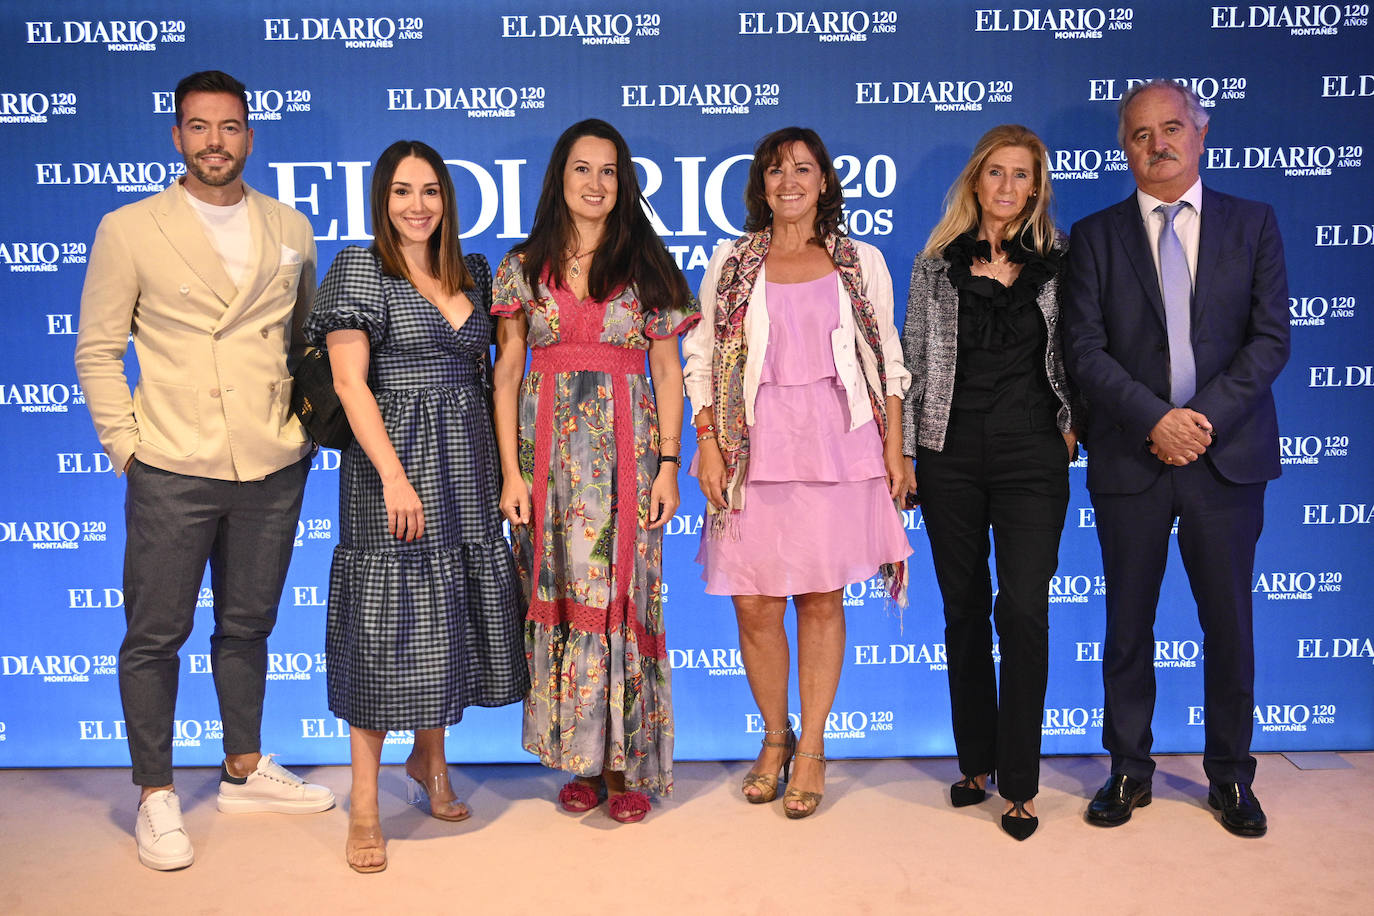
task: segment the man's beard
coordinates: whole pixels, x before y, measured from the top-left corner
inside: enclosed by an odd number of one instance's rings
[[[221,149],[205,149],[195,156],[183,155],[188,172],[193,175],[203,184],[213,187],[221,187],[231,184],[240,176],[244,166],[244,159],[235,158]],[[228,157],[230,161],[229,166],[225,171],[218,173],[211,173],[201,168],[197,160],[197,155],[212,154]]]

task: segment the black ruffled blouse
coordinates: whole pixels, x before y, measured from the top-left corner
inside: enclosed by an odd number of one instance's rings
[[[1001,249],[1012,262],[1023,266],[1010,287],[988,277],[972,274],[973,259],[992,260],[990,246],[970,232],[957,237],[942,253],[948,265],[947,275],[959,298],[957,341],[958,349],[952,407],[957,410],[1014,411],[1021,415],[1057,412],[1059,402],[1048,381],[1045,365],[1048,330],[1036,300],[1044,284],[1057,275],[1062,266],[1058,253],[1040,254],[1024,247],[1018,237],[1003,243]]]

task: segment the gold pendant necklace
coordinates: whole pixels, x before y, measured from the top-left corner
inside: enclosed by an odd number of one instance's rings
[[[597,250],[595,248],[581,253],[577,253],[570,251],[565,258],[572,263],[568,271],[569,278],[576,280],[581,278],[583,272],[580,263],[581,258],[593,253]]]

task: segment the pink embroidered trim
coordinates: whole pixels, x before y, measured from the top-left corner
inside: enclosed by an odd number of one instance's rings
[[[666,334],[662,335],[658,335],[649,331],[647,321],[644,330],[645,336],[653,340],[666,339],[683,335],[686,331],[700,321],[701,317],[700,313],[696,312],[687,316],[684,320]]]
[[[556,397],[556,373],[583,371],[603,372],[612,375],[612,421],[616,452],[617,491],[614,548],[610,583],[613,597],[607,609],[594,609],[561,598],[557,604],[562,610],[554,613],[554,605],[539,598],[532,601],[528,619],[551,623],[566,621],[566,608],[573,607],[573,626],[593,632],[608,632],[628,623],[635,630],[643,653],[661,657],[664,639],[652,640],[627,612],[630,586],[633,577],[638,524],[637,466],[628,375],[644,375],[646,351],[598,343],[562,343],[533,349],[531,356],[531,371],[543,372],[536,411],[535,468],[531,498],[534,508],[533,561],[540,564],[544,555],[544,519],[553,446],[553,403]],[[537,616],[537,609],[544,605],[542,616]]]
[[[610,344],[568,342],[533,348],[531,355],[530,371],[557,373],[589,371],[623,375],[645,375],[645,350],[621,347]]]
[[[535,597],[531,602],[526,620],[549,627],[565,623],[574,629],[589,633],[608,634],[625,625],[633,633],[641,655],[659,660],[666,658],[666,634],[650,634],[638,621],[627,601],[612,601],[609,608],[595,608],[566,599],[551,601]]]

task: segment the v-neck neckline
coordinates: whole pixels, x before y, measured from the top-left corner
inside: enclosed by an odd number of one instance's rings
[[[462,330],[477,310],[475,302],[463,291],[464,297],[468,299],[470,307],[468,314],[459,325],[454,325],[440,307],[421,292],[413,282],[407,281],[407,283],[424,304],[433,310],[450,329],[456,334]]]

